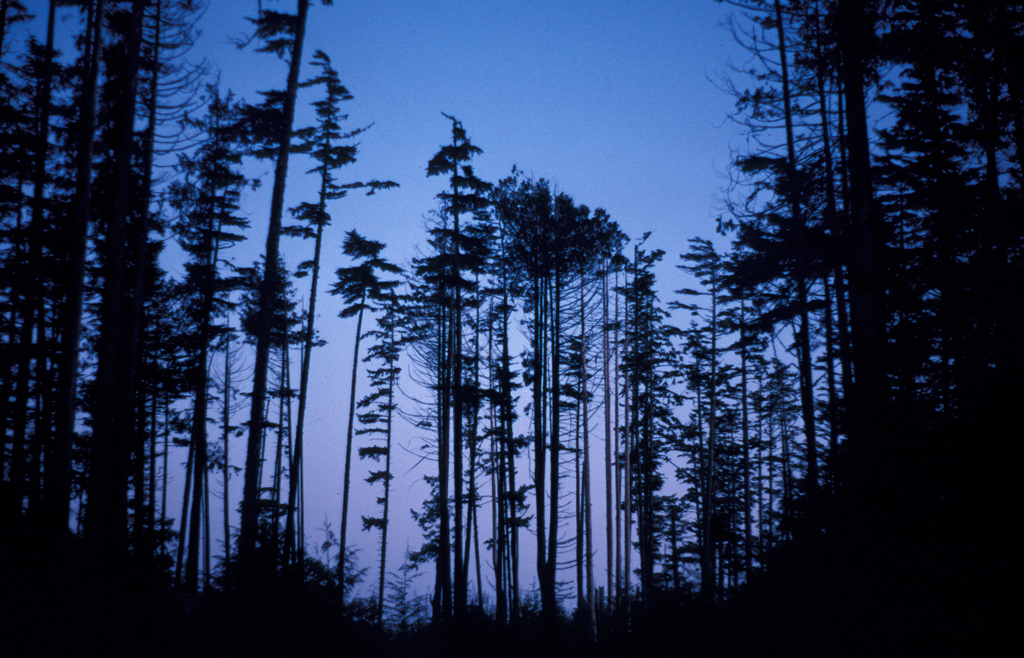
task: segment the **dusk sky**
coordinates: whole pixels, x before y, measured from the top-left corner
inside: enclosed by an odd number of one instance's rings
[[[545,177],[589,208],[603,207],[632,239],[652,230],[647,246],[667,251],[658,279],[663,303],[683,284],[674,267],[690,236],[713,236],[731,150],[743,142],[737,127],[728,119],[734,100],[720,88],[731,66],[745,63],[745,55],[723,24],[732,10],[712,0],[666,1],[529,0],[516,2],[360,0],[310,8],[303,77],[311,76],[310,57],[318,48],[328,55],[354,99],[346,104],[349,128],[374,124],[360,139],[359,161],[341,171],[340,180],[391,179],[402,187],[365,198],[361,193],[334,203],[324,251],[326,283],[345,262],[339,246],[345,232],[353,228],[388,245],[384,256],[404,267],[426,242],[424,215],[438,206],[435,198],[447,181],[426,176],[426,163],[450,137],[450,125],[441,112],[457,117],[483,153],[472,161],[479,177],[495,183],[517,167],[536,177]],[[325,518],[338,533],[353,321],[339,320],[340,300],[321,294],[317,324],[328,345],[314,353],[307,427],[307,535],[311,546],[322,543]],[[221,71],[221,85],[254,102],[257,90],[284,85],[286,65],[270,55],[238,50],[230,41],[252,30],[244,16],[254,14],[254,6],[213,1],[204,19],[201,52]],[[430,461],[421,462],[422,431],[400,422],[395,460],[389,571],[399,568],[405,548],[418,549],[423,538],[408,514],[429,496],[422,477],[437,469]],[[362,593],[372,586],[380,533],[363,533],[359,516],[380,513],[374,502],[379,490],[363,483],[371,462],[353,463],[353,508],[350,512],[349,540],[361,547],[358,566],[371,568]],[[287,206],[315,198],[317,185],[304,158],[295,158],[290,169]],[[269,204],[251,196],[246,206],[253,225],[247,246],[254,259],[263,246]],[[290,266],[311,257],[312,244],[286,238],[282,246]],[[309,89],[300,97],[298,125],[309,125],[315,92]],[[532,538],[523,536],[525,586],[533,582]],[[603,498],[596,494],[595,520],[603,525]],[[603,491],[603,468],[595,468],[595,492]],[[603,441],[595,441],[593,458],[603,464]],[[269,194],[270,163],[263,163],[266,182],[262,191]],[[433,585],[428,571],[419,581],[420,589]],[[602,556],[598,555],[598,582],[603,582]],[[571,568],[558,577],[572,579]]]
[[[684,283],[675,267],[691,236],[713,237],[732,149],[742,148],[743,136],[729,117],[735,102],[722,88],[733,66],[747,66],[747,56],[724,25],[733,9],[713,0],[524,0],[499,2],[487,0],[356,0],[311,6],[302,69],[303,80],[315,72],[309,63],[315,50],[324,50],[354,98],[345,105],[348,129],[374,124],[360,139],[358,161],[338,174],[341,181],[394,180],[402,187],[369,197],[358,194],[329,205],[333,220],[325,235],[324,266],[317,324],[328,345],[313,353],[310,408],[307,415],[306,523],[309,546],[321,544],[325,519],[338,532],[353,323],[337,319],[341,301],[325,294],[337,267],[348,264],[340,252],[344,232],[352,229],[388,245],[383,256],[405,267],[425,242],[425,214],[437,207],[435,196],[445,188],[446,180],[426,177],[426,163],[451,136],[446,113],[461,120],[472,142],[484,150],[472,163],[478,176],[493,183],[510,174],[513,164],[531,176],[545,178],[589,208],[604,208],[631,239],[652,231],[647,247],[664,249],[667,255],[658,272],[662,304]],[[256,91],[284,87],[287,62],[234,44],[251,33],[258,2],[212,0],[200,24],[202,36],[189,58],[205,58],[220,75],[221,87],[252,103],[260,100]],[[422,439],[408,423],[398,429],[389,571],[399,568],[405,548],[417,549],[423,541],[407,510],[420,508],[428,493],[422,478],[435,468],[419,459]],[[239,265],[248,265],[264,251],[272,163],[251,162],[247,173],[264,177],[262,189],[245,195],[242,208],[252,222],[248,242],[230,256]],[[376,515],[376,492],[363,482],[371,464],[358,460],[353,466],[353,499],[349,535],[362,548],[358,566],[375,569],[378,535],[361,532],[360,514]],[[318,187],[306,158],[292,158],[285,206],[315,200]],[[312,243],[285,237],[281,247],[290,268],[312,256]],[[301,92],[296,127],[310,124],[318,90]],[[294,12],[294,2],[263,1],[268,8]],[[232,444],[232,464],[242,465],[242,441]],[[164,265],[177,279],[183,275],[182,263],[171,260]],[[74,34],[78,13],[68,13],[63,30]],[[603,496],[596,496],[595,520],[604,519]],[[45,2],[27,3],[36,16],[45,16]],[[301,279],[296,287],[303,300],[308,296],[308,279]],[[591,448],[603,464],[603,438]],[[528,565],[522,574],[527,588],[534,577]],[[530,551],[533,543],[524,535],[523,549]],[[426,573],[419,586],[433,584]],[[599,476],[594,491],[604,490]]]
[[[401,186],[366,198],[361,193],[333,204],[325,251],[327,282],[344,262],[339,243],[349,228],[387,244],[386,258],[405,267],[425,243],[425,214],[437,207],[434,196],[444,188],[445,180],[426,177],[426,163],[451,136],[451,125],[440,113],[457,117],[483,153],[472,162],[478,176],[493,183],[510,174],[513,164],[531,176],[548,178],[580,204],[603,209],[634,239],[652,230],[646,248],[666,250],[667,257],[658,271],[660,295],[666,303],[683,283],[675,268],[690,236],[713,237],[732,150],[743,142],[737,126],[728,119],[734,100],[721,88],[731,66],[745,63],[745,55],[724,26],[733,9],[712,0],[528,0],[515,2],[361,0],[310,7],[302,78],[312,75],[308,57],[317,49],[325,51],[354,99],[345,103],[349,128],[374,124],[360,139],[358,161],[341,171],[340,180],[391,179]],[[307,535],[312,545],[323,541],[325,518],[338,532],[353,321],[338,319],[339,300],[322,295],[316,325],[330,344],[313,355],[307,428]],[[213,1],[204,19],[200,51],[221,71],[221,84],[249,100],[256,100],[255,90],[284,85],[287,64],[271,55],[239,50],[231,42],[252,29],[244,17],[256,11],[253,5]],[[416,551],[423,539],[408,514],[429,495],[422,478],[436,469],[430,462],[420,462],[421,435],[406,423],[398,429],[390,565],[396,570],[407,545]],[[359,516],[379,514],[373,500],[380,492],[362,482],[372,463],[358,461],[352,466],[353,498],[349,535],[360,545],[359,567],[374,567],[379,536],[361,532]],[[287,205],[315,199],[316,184],[302,159],[294,159],[290,170]],[[268,204],[251,198],[247,205],[253,225],[247,250],[262,251]],[[311,257],[311,244],[288,238],[282,248],[291,265]],[[298,125],[309,125],[314,91],[300,97]],[[595,473],[596,520],[603,519],[603,468]],[[597,441],[593,457],[603,461],[603,441]],[[529,554],[533,541],[523,536],[523,550]],[[423,587],[433,581],[424,573]],[[522,574],[530,582],[531,567]]]

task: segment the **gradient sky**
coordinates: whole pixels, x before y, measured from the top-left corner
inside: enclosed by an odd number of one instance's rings
[[[367,198],[359,195],[334,203],[324,253],[327,273],[345,263],[339,248],[344,232],[352,228],[387,244],[386,257],[405,266],[425,241],[424,214],[433,209],[446,181],[425,176],[428,159],[450,139],[450,126],[442,111],[461,120],[472,142],[484,150],[472,163],[479,177],[494,182],[509,174],[513,165],[534,176],[547,178],[589,208],[604,207],[631,238],[653,231],[647,246],[668,252],[658,275],[663,302],[685,283],[674,267],[690,236],[713,236],[731,151],[743,142],[737,127],[728,119],[734,100],[719,88],[731,65],[743,65],[746,56],[723,25],[731,10],[712,0],[610,0],[430,1],[368,0],[311,6],[305,60],[317,49],[325,51],[355,99],[345,105],[351,127],[375,124],[360,137],[359,160],[341,173],[341,180],[392,179],[402,187]],[[320,528],[326,518],[338,532],[352,323],[338,319],[339,300],[320,296],[318,326],[330,344],[314,354],[307,431],[307,534],[314,545],[324,540]],[[254,90],[283,85],[287,67],[272,56],[237,50],[230,42],[252,28],[241,18],[255,8],[214,1],[204,18],[201,52],[220,68],[222,85],[253,101]],[[423,541],[407,510],[420,507],[428,492],[421,478],[435,468],[418,459],[422,439],[414,428],[400,426],[395,468],[390,568],[398,568],[407,545],[415,550]],[[353,465],[353,498],[349,534],[362,548],[359,563],[375,571],[378,534],[361,532],[360,514],[378,515],[374,500],[380,491],[362,483],[371,464],[360,460]],[[316,184],[301,159],[293,160],[288,186],[288,205],[315,198]],[[263,248],[268,204],[249,199],[253,228],[249,247]],[[291,265],[310,257],[312,245],[286,239],[282,247]],[[523,584],[534,582],[531,537],[523,535]],[[595,520],[603,519],[603,468],[595,468]],[[595,440],[593,458],[603,459],[603,442]],[[597,555],[597,579],[603,583],[602,555]],[[316,97],[309,90],[299,102],[306,107]],[[308,109],[298,120],[303,126],[312,120]],[[289,2],[267,4],[292,10]],[[372,574],[361,591],[371,592]],[[419,586],[433,583],[427,572]],[[558,578],[573,578],[571,569]]]
[[[302,77],[311,77],[310,56],[323,49],[355,98],[346,104],[349,128],[374,124],[360,139],[358,161],[341,172],[341,181],[391,179],[402,187],[367,198],[359,195],[333,203],[324,251],[324,283],[318,303],[318,329],[329,344],[314,353],[307,427],[307,535],[311,545],[322,543],[325,518],[338,531],[353,322],[337,319],[340,301],[323,294],[343,260],[340,244],[345,232],[353,228],[388,245],[384,256],[404,266],[425,242],[424,215],[435,208],[445,180],[425,177],[427,161],[451,136],[443,111],[461,120],[472,142],[484,150],[472,163],[479,177],[496,183],[515,166],[533,176],[547,178],[581,204],[606,210],[633,239],[652,230],[647,246],[668,252],[658,272],[662,302],[685,283],[674,267],[690,236],[712,237],[731,153],[744,139],[729,118],[734,99],[720,88],[732,65],[743,67],[747,56],[723,25],[732,9],[712,0],[345,0],[327,8],[314,0],[310,10]],[[205,57],[220,73],[221,87],[251,102],[259,101],[256,91],[284,86],[286,62],[232,44],[253,30],[245,17],[256,15],[257,1],[212,0],[200,23],[202,34],[190,58]],[[419,461],[417,431],[407,425],[399,427],[389,570],[397,569],[406,546],[417,549],[423,540],[407,513],[429,495],[421,479],[433,466]],[[240,265],[250,264],[262,251],[266,235],[272,165],[261,161],[249,165],[249,175],[263,175],[263,189],[246,196],[243,206],[252,223],[249,241],[231,256]],[[360,514],[376,515],[376,490],[362,483],[371,463],[357,461],[353,467],[354,499],[349,534],[361,547],[360,566],[375,570],[378,535],[361,532]],[[290,169],[285,207],[315,200],[318,187],[306,158],[294,157]],[[285,238],[281,247],[290,267],[312,256],[312,243]],[[310,104],[320,92],[305,89],[300,96],[297,126],[312,123]],[[532,561],[524,554],[522,581],[528,589],[534,578]],[[294,12],[294,1],[262,0],[265,7]],[[68,35],[79,30],[75,13],[60,24]],[[595,495],[594,519],[604,519],[603,496]],[[45,2],[29,0],[29,10],[44,17]],[[232,463],[242,465],[241,442],[234,442]],[[164,264],[174,277],[184,274],[180,263]],[[603,557],[598,555],[596,579],[604,582]],[[603,441],[594,442],[594,459],[603,459]],[[297,283],[302,298],[307,297],[308,278]],[[420,586],[429,586],[433,579],[425,573]],[[372,574],[361,591],[369,593]],[[533,543],[523,535],[524,550]]]

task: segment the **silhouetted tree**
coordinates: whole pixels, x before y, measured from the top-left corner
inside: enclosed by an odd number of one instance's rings
[[[489,202],[486,195],[492,186],[476,177],[469,162],[483,150],[471,143],[460,121],[453,117],[444,115],[452,124],[452,143],[444,146],[431,158],[427,168],[427,176],[448,175],[449,189],[438,195],[444,211],[452,220],[450,264],[453,291],[448,355],[450,360],[450,387],[452,430],[452,473],[454,477],[454,554],[453,609],[455,617],[462,619],[466,609],[468,582],[468,564],[463,553],[463,494],[464,488],[463,453],[463,426],[465,407],[465,385],[463,378],[463,290],[472,285],[462,277],[463,237],[461,218],[487,206]],[[439,473],[441,494],[445,498],[448,477]],[[448,457],[446,449],[440,464],[446,467]]]
[[[381,258],[380,253],[385,247],[384,243],[366,239],[353,230],[346,234],[343,250],[346,255],[358,261],[357,265],[337,269],[337,281],[331,290],[331,294],[341,295],[346,306],[339,315],[343,318],[357,317],[353,354],[353,361],[346,440],[340,544],[343,552],[347,550],[347,527],[350,489],[352,451],[356,410],[356,389],[363,316],[365,311],[374,311],[377,305],[387,300],[387,293],[398,285],[398,281],[383,281],[378,278],[378,272],[397,274],[401,269]],[[339,582],[346,583],[346,560],[339,560]]]

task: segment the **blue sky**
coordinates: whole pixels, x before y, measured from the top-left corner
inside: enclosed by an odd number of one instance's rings
[[[484,150],[472,163],[479,177],[496,183],[515,166],[536,177],[545,177],[590,209],[601,207],[634,239],[653,231],[646,246],[668,252],[658,274],[663,303],[686,283],[674,269],[691,236],[712,237],[732,148],[742,146],[740,131],[728,118],[734,103],[720,81],[747,57],[722,25],[732,10],[712,0],[434,0],[348,0],[326,7],[314,1],[310,10],[302,76],[311,77],[310,57],[316,49],[325,51],[355,99],[346,104],[349,128],[374,124],[360,139],[359,159],[340,174],[341,181],[391,179],[402,187],[370,197],[358,195],[331,204],[333,223],[326,234],[318,329],[329,344],[314,354],[307,428],[307,533],[311,546],[324,540],[318,529],[326,519],[338,530],[343,448],[354,323],[338,319],[339,301],[323,294],[343,260],[340,241],[350,228],[388,244],[385,257],[404,266],[425,241],[424,215],[435,208],[444,180],[426,177],[426,163],[451,134],[444,112],[460,119],[473,142]],[[256,15],[257,1],[210,0],[191,58],[206,58],[220,73],[221,87],[253,103],[258,91],[285,85],[286,62],[248,48],[239,52],[233,42],[253,29],[244,17]],[[389,563],[396,570],[407,544],[415,550],[422,540],[408,513],[428,495],[421,478],[431,467],[419,461],[417,431],[405,426],[396,453],[394,518]],[[270,162],[250,163],[248,174],[263,175],[264,187],[246,196],[242,207],[252,223],[248,242],[232,255],[239,265],[250,264],[263,251],[269,207]],[[363,548],[359,565],[375,568],[376,541],[360,530],[360,514],[376,514],[373,491],[362,482],[370,463],[356,462],[353,467],[354,500],[349,533]],[[285,207],[315,200],[318,187],[304,158],[294,157],[290,169]],[[312,243],[285,238],[281,248],[290,267],[311,257]],[[300,97],[297,125],[310,125],[316,92],[306,89]],[[58,30],[78,32],[77,15],[65,9]],[[262,0],[268,8],[294,12],[294,1]],[[524,555],[523,584],[532,582],[531,560]],[[44,1],[28,2],[30,11],[44,17]],[[242,465],[241,443],[235,441],[232,462]],[[164,263],[174,276],[183,273],[179,262]],[[603,498],[597,497],[594,519],[603,518]],[[603,442],[593,446],[595,460],[603,456]],[[308,278],[296,285],[304,298]],[[604,578],[599,555],[597,579]]]
[[[744,56],[722,24],[729,10],[712,0],[630,1],[524,0],[519,2],[374,0],[311,6],[305,60],[317,49],[325,51],[355,99],[346,104],[350,127],[375,124],[360,137],[359,160],[340,175],[343,180],[392,179],[402,187],[367,198],[359,195],[334,203],[324,253],[327,274],[343,264],[339,242],[349,228],[387,243],[386,257],[404,266],[425,242],[424,215],[435,208],[444,180],[425,177],[427,160],[450,138],[450,125],[441,112],[457,117],[483,152],[473,163],[478,175],[495,183],[515,166],[537,177],[546,177],[589,208],[604,207],[631,238],[653,231],[647,246],[668,252],[659,273],[663,301],[684,283],[674,267],[690,236],[712,236],[731,151],[742,139],[728,117],[734,103],[719,82]],[[337,318],[338,300],[321,295],[317,324],[329,344],[313,357],[307,433],[307,532],[312,545],[322,541],[324,520],[339,528],[342,460],[353,325]],[[200,51],[221,69],[222,85],[253,101],[257,89],[283,85],[286,65],[271,56],[236,50],[229,40],[250,29],[236,3],[213,3],[204,19]],[[421,477],[434,469],[430,461],[420,462],[421,433],[407,425],[399,428],[399,446],[395,450],[394,519],[388,563],[397,569],[407,546],[416,549],[423,540],[408,514],[429,495]],[[375,515],[377,490],[362,483],[370,463],[354,463],[350,536],[361,549],[359,564],[375,570],[378,535],[361,532],[360,514]],[[289,176],[287,205],[315,198],[316,185],[301,157],[294,159]],[[253,225],[249,248],[262,249],[268,204],[255,196],[247,203]],[[310,257],[310,244],[287,239],[282,248],[291,264]],[[533,583],[532,538],[523,535],[523,584]],[[594,441],[595,491],[603,491],[603,441]],[[603,498],[598,495],[594,518],[603,519]],[[603,558],[598,556],[597,579],[603,581]],[[299,113],[299,124],[312,121],[308,110]],[[307,90],[299,108],[316,98]],[[433,579],[426,573],[419,586],[429,586]],[[372,575],[362,591],[371,591]]]
[[[728,71],[727,58],[742,56],[721,23],[728,10],[712,0],[666,1],[455,1],[419,2],[376,0],[311,6],[306,61],[316,48],[325,51],[355,99],[347,104],[351,127],[375,124],[361,139],[360,160],[344,172],[353,179],[391,178],[403,187],[365,201],[349,198],[333,208],[337,227],[366,226],[364,233],[387,242],[395,260],[407,259],[416,241],[421,215],[432,208],[443,181],[425,178],[426,162],[449,137],[444,112],[461,119],[472,141],[485,151],[473,164],[480,176],[493,182],[509,174],[513,164],[537,177],[547,177],[588,207],[604,207],[631,237],[654,230],[654,243],[672,253],[690,236],[711,230],[735,132],[727,117],[733,101],[712,83]],[[226,39],[249,29],[235,3],[214,2],[205,16],[202,52],[221,69],[222,84],[251,100],[255,90],[283,84],[286,66],[271,56],[237,51]],[[292,168],[289,199],[298,199],[309,188],[299,166]],[[289,2],[270,2],[268,6],[291,7]]]
[[[310,10],[305,61],[317,49],[325,51],[355,99],[346,104],[350,126],[375,125],[360,137],[359,160],[340,175],[343,180],[392,179],[402,187],[367,198],[359,195],[334,203],[324,253],[327,273],[341,265],[340,240],[349,228],[387,243],[386,257],[405,266],[425,240],[423,215],[432,210],[445,181],[425,176],[428,159],[450,138],[450,125],[441,112],[457,117],[483,152],[473,163],[478,176],[494,182],[509,174],[514,165],[535,176],[549,178],[581,204],[605,208],[631,238],[652,230],[647,246],[668,252],[658,275],[663,302],[685,283],[674,267],[690,236],[712,237],[731,150],[742,142],[736,126],[728,120],[734,100],[719,87],[731,64],[742,64],[745,54],[722,25],[730,10],[712,0],[666,1],[521,0],[517,2],[358,0],[327,7],[314,3]],[[337,319],[338,301],[320,296],[318,326],[329,344],[314,355],[311,379],[314,391],[308,418],[307,528],[314,544],[323,540],[317,529],[327,518],[337,532],[353,323]],[[229,40],[251,29],[241,17],[255,8],[214,2],[204,19],[201,52],[221,69],[222,85],[253,101],[257,89],[283,85],[287,67],[271,56],[236,50]],[[433,468],[416,455],[422,439],[412,427],[400,428],[402,447],[396,449],[394,523],[389,563],[396,569],[407,544],[417,549],[422,538],[407,514],[429,495],[421,477]],[[376,564],[376,541],[360,530],[360,514],[376,514],[373,491],[361,481],[371,464],[355,462],[351,537],[362,546],[361,566]],[[293,160],[288,183],[288,205],[315,198],[316,185],[301,158]],[[262,249],[268,204],[250,197],[252,228],[249,248]],[[311,245],[287,239],[282,247],[291,264],[310,257]],[[532,560],[524,558],[524,584],[532,581]],[[315,97],[309,90],[299,102],[307,107]],[[603,455],[603,443],[597,442],[594,458]],[[267,4],[291,10],[291,2]],[[530,552],[533,543],[524,536],[524,550]],[[312,121],[307,109],[298,123]]]

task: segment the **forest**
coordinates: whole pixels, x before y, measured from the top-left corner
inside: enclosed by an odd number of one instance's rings
[[[697,655],[874,653],[881,641],[915,653],[994,641],[1009,591],[1012,464],[1009,454],[1024,363],[1024,183],[1020,155],[1024,121],[1024,4],[997,0],[736,0],[732,29],[753,62],[725,83],[746,141],[731,156],[722,213],[703,235],[627,234],[608,212],[517,166],[500,180],[482,180],[473,165],[484,151],[458,116],[435,114],[436,153],[408,153],[436,183],[417,257],[391,263],[370,225],[332,225],[332,213],[355,195],[385,196],[404,181],[348,179],[344,167],[365,156],[338,65],[306,35],[312,12],[346,12],[306,0],[255,3],[243,58],[284,63],[287,74],[247,102],[188,54],[206,3],[199,0],[0,0],[0,591],[3,646],[156,655],[338,651],[354,655],[603,655],[672,649]],[[331,349],[345,350],[352,370],[331,373],[345,433],[332,439],[344,465],[339,516],[317,528],[303,453],[323,438],[308,419],[312,363]],[[316,304],[338,299],[350,336],[327,344]],[[403,478],[423,482],[430,494],[411,512],[392,503]],[[412,435],[418,466],[411,473],[392,464]],[[657,279],[675,267],[691,284],[669,291]],[[255,263],[232,257],[242,243],[259,245]],[[323,253],[339,245],[346,261],[333,269]],[[259,187],[270,205],[247,210]],[[296,176],[314,196],[296,198]]]

